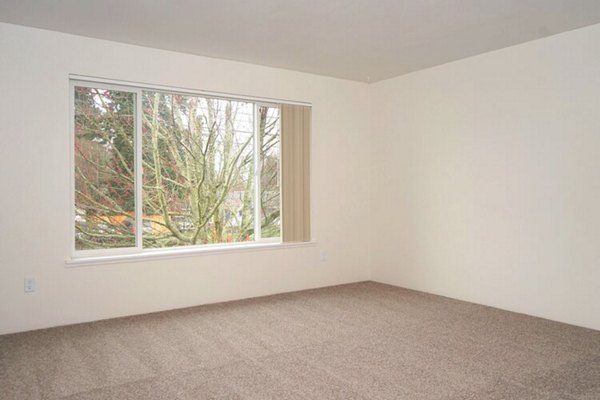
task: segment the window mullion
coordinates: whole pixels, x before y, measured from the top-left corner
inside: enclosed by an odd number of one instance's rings
[[[254,133],[254,196],[254,240],[257,241],[261,240],[261,191],[261,178],[260,180],[261,174],[260,145],[260,122],[258,116],[258,106],[255,102],[253,105]]]
[[[143,230],[143,177],[142,132],[142,91],[137,89],[136,94],[135,121],[135,144],[134,146],[135,152],[135,215],[136,227],[135,231],[136,243],[136,248],[141,250],[143,246],[142,238]]]

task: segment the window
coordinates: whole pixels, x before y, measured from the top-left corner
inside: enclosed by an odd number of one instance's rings
[[[280,105],[274,104],[148,89],[89,82],[73,81],[74,187],[74,247],[76,255],[94,255],[138,252],[151,249],[248,242],[281,241],[281,156]]]

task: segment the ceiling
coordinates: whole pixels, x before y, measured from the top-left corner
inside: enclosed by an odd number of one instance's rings
[[[0,21],[132,44],[282,68],[354,80],[373,82],[470,56],[600,22],[600,0],[245,0],[30,0],[0,0]]]

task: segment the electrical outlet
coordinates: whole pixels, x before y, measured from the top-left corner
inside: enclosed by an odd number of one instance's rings
[[[30,278],[24,278],[24,292],[27,293],[35,292],[36,288],[36,283],[35,278],[28,277]]]

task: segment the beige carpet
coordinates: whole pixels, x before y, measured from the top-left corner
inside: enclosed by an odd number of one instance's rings
[[[375,283],[367,282],[248,300],[10,335],[0,336],[0,399],[10,399],[315,399],[600,399],[600,332]]]

